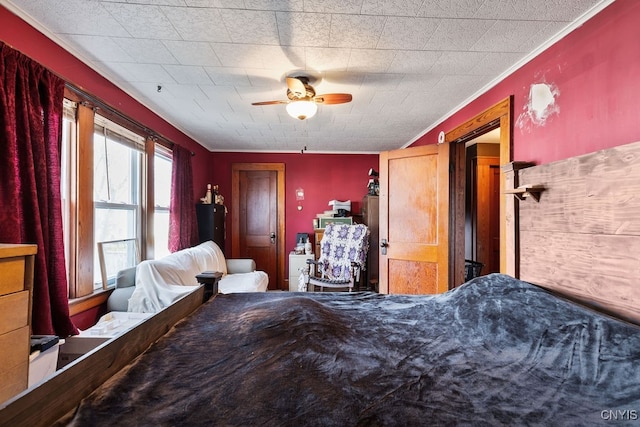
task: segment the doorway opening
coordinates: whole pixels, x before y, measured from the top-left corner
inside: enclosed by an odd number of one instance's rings
[[[506,272],[507,247],[506,236],[506,205],[505,198],[501,197],[505,187],[505,175],[500,166],[510,163],[512,154],[512,98],[508,97],[502,101],[445,134],[445,142],[449,142],[451,151],[450,220],[450,259],[449,266],[450,288],[458,286],[466,281],[465,260],[477,261],[484,264],[481,274],[492,272]],[[490,135],[494,136],[490,147],[488,140]],[[486,146],[479,141],[486,140]]]
[[[500,210],[500,129],[497,127],[464,143],[465,155],[465,281],[482,274],[483,275],[500,271],[500,232],[499,228]]]

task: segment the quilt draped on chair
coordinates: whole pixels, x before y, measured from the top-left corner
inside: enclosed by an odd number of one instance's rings
[[[369,244],[367,230],[367,228],[364,224],[349,225],[331,223],[326,228],[321,245],[320,268],[330,280],[343,280],[348,281],[351,277],[351,262],[358,262],[364,271]]]
[[[348,287],[350,292],[354,286],[358,286],[361,271],[366,270],[366,262],[369,246],[369,238],[370,232],[367,226],[362,224],[342,224],[330,223],[325,229],[323,237],[320,243],[321,254],[317,261],[306,261],[315,265],[321,277],[314,276],[308,271],[302,273],[298,287],[299,291],[306,291],[309,286],[319,286],[322,290],[324,287],[335,288]]]

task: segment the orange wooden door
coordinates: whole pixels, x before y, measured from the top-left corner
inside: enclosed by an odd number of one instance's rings
[[[500,272],[500,214],[500,200],[501,196],[500,187],[501,173],[499,164],[491,167],[490,183],[488,186],[490,193],[490,199],[489,203],[490,207],[490,214],[489,212],[490,222],[489,233],[491,241],[490,252],[490,261],[487,270],[482,274],[496,273]]]
[[[251,170],[234,169],[234,186],[237,185],[237,204],[234,200],[232,258],[252,258],[256,263],[257,269],[267,272],[269,278],[268,290],[280,289],[283,281],[280,272],[278,257],[278,252],[284,238],[282,229],[279,225],[279,187],[277,170],[265,169]]]
[[[475,188],[471,189],[475,194],[476,205],[473,210],[475,215],[473,222],[475,248],[471,251],[474,255],[473,259],[484,264],[481,274],[483,275],[500,271],[500,224],[499,220],[500,204],[500,170],[498,157],[478,157],[475,161],[476,166],[475,181]]]
[[[376,249],[380,250],[380,292],[396,294],[431,294],[445,292],[449,287],[449,144],[416,147],[384,152],[380,156],[380,223],[379,236],[382,247]]]

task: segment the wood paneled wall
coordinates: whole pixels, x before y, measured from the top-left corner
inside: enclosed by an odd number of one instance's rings
[[[556,162],[519,170],[519,186],[544,186],[538,203],[532,196],[519,202],[519,222],[520,278],[583,301],[636,323],[640,322],[640,202],[640,141]]]

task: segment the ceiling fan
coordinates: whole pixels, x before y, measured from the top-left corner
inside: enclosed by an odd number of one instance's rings
[[[252,105],[262,106],[266,105],[287,104],[286,108],[289,115],[300,120],[304,120],[313,116],[317,111],[317,104],[336,104],[347,103],[352,100],[352,95],[345,93],[335,93],[316,95],[315,89],[309,84],[309,78],[305,76],[286,77],[288,100],[282,100],[258,102],[252,103]]]

